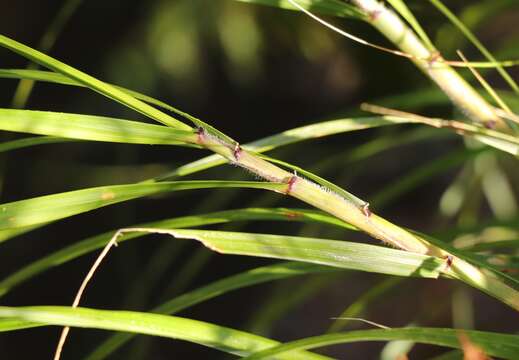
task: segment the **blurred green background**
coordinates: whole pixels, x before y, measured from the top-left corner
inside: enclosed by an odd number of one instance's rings
[[[49,54],[99,78],[156,97],[206,121],[243,143],[316,121],[360,114],[359,103],[366,101],[435,116],[459,116],[447,100],[409,61],[352,43],[299,13],[223,0],[83,1],[71,16]],[[474,183],[470,199],[461,205],[444,197],[446,188],[460,174],[461,164],[474,156],[464,154],[459,161],[453,154],[463,148],[462,138],[449,136],[397,146],[395,139],[407,139],[415,129],[400,127],[336,136],[276,151],[273,156],[311,170],[375,204],[375,210],[398,224],[434,234],[455,226],[470,227],[494,218],[516,222],[519,167],[505,155],[497,160],[508,176],[496,191],[513,195],[489,204],[484,188]],[[201,151],[157,146],[138,146],[80,142],[40,146],[0,155],[2,202],[93,186],[134,182],[153,177],[207,154]],[[271,261],[218,255],[191,243],[178,243],[159,236],[149,236],[140,241],[128,242],[112,251],[81,302],[86,306],[146,310],[182,291]],[[387,276],[347,272],[338,275],[314,276],[258,286],[229,294],[180,313],[185,316],[265,334],[283,341],[321,333],[344,308]],[[303,206],[296,201],[257,191],[205,190],[129,202],[71,218],[24,235],[22,240],[2,244],[0,273],[3,277],[23,265],[73,242],[108,230],[157,219],[249,206]],[[459,284],[421,279],[402,282],[376,300],[362,316],[395,328],[415,322],[428,326],[476,326],[478,330],[514,331],[516,314],[491,299]],[[449,4],[494,52],[504,58],[519,58],[518,32],[519,4],[515,1],[466,1]],[[83,276],[97,255],[92,254],[43,274],[2,299],[5,305],[70,304]],[[147,120],[87,90],[37,83],[26,108],[113,116],[135,120]],[[0,25],[1,33],[34,47],[67,1],[4,0]],[[111,358],[117,359],[222,358],[226,355],[196,345],[155,338],[138,337]],[[59,334],[58,328],[21,331],[0,336],[0,357],[7,359],[49,358]],[[452,60],[458,47],[472,60],[480,55],[426,2],[410,0],[409,5],[445,55]],[[321,226],[260,222],[223,227],[259,232],[373,241],[361,235],[337,232]],[[71,330],[64,358],[80,358],[108,334],[100,331]],[[360,343],[331,347],[326,353],[342,358],[361,359],[376,358],[384,344]],[[354,20],[332,19],[334,23],[368,40],[385,45],[384,39],[366,25]],[[228,165],[195,176],[204,179],[250,179],[249,175]],[[17,81],[1,80],[0,106],[10,108]],[[1,68],[26,67],[25,59],[0,49]],[[439,349],[420,345],[410,354],[416,359],[439,353]],[[404,177],[429,164],[433,172],[411,176],[410,184],[399,185]],[[491,72],[487,78],[498,88],[504,88],[501,80]],[[3,141],[23,137],[15,134],[1,134]],[[519,79],[518,69],[511,69],[512,77]],[[454,220],[451,208],[463,215]],[[376,148],[386,146],[390,149],[376,154]],[[490,166],[483,157],[480,167]],[[350,328],[367,326],[354,322]]]

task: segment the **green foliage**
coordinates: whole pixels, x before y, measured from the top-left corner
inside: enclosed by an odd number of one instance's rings
[[[215,348],[222,351],[242,356],[279,344],[277,342],[256,335],[209,323],[184,318],[137,312],[98,310],[83,308],[57,307],[37,307],[17,308],[1,307],[0,313],[3,318],[14,318],[20,321],[19,327],[23,328],[45,324],[50,325],[65,325],[78,327],[133,332],[184,340]],[[296,351],[295,355],[303,359],[326,359],[327,357]],[[6,325],[8,330],[13,330],[12,321]],[[289,359],[292,355],[278,357],[282,359]]]
[[[276,348],[268,349],[250,356],[246,359],[262,359],[281,354],[287,351],[316,348],[316,347],[340,343],[359,341],[394,340],[409,340],[455,348],[459,346],[458,333],[452,329],[430,328],[407,328],[405,329],[392,329],[357,331],[352,331],[348,333],[329,334],[311,338],[303,339],[281,345]],[[519,350],[518,340],[518,336],[476,331],[465,331],[466,334],[474,344],[478,345],[489,355],[513,359]]]
[[[204,189],[213,189],[205,201],[168,200],[171,207],[188,212],[183,216],[164,215],[162,220],[130,225],[78,241],[73,237],[70,245],[22,265],[0,280],[0,296],[12,296],[18,286],[45,272],[104,247],[111,240],[121,243],[153,233],[170,236],[167,241],[177,243],[195,239],[226,261],[228,253],[247,265],[251,258],[289,260],[236,273],[175,296],[166,293],[166,301],[148,311],[107,310],[59,306],[39,306],[33,298],[35,306],[0,306],[0,331],[5,333],[17,330],[55,326],[100,329],[116,332],[88,354],[87,360],[105,359],[137,334],[158,336],[191,342],[250,359],[323,359],[328,357],[307,351],[318,347],[362,341],[404,341],[467,351],[467,342],[490,356],[512,359],[519,353],[519,337],[511,334],[449,328],[408,327],[328,333],[284,343],[219,324],[170,315],[245,287],[317,274],[327,277],[303,284],[293,302],[282,299],[295,290],[285,289],[255,310],[256,319],[272,309],[288,310],[316,292],[334,284],[343,270],[373,273],[383,279],[343,307],[342,316],[329,324],[330,331],[340,330],[354,316],[368,316],[372,307],[385,300],[391,290],[399,306],[420,303],[420,285],[426,277],[431,284],[444,277],[496,298],[498,304],[519,312],[519,281],[513,271],[519,267],[518,239],[517,170],[519,139],[516,134],[517,84],[502,65],[516,62],[499,62],[476,35],[483,15],[477,6],[474,20],[468,21],[466,12],[458,16],[439,0],[430,1],[465,38],[456,37],[459,44],[472,43],[489,61],[478,65],[496,69],[514,92],[500,91],[481,97],[464,73],[449,66],[455,64],[436,57],[442,42],[434,40],[436,21],[422,25],[422,4],[393,0],[384,5],[372,0],[240,0],[227,20],[250,19],[258,9],[253,4],[298,11],[298,6],[319,16],[331,16],[362,21],[378,30],[398,48],[401,62],[409,60],[439,87],[435,90],[423,86],[372,101],[377,104],[412,111],[428,111],[436,106],[454,106],[440,115],[425,116],[371,106],[380,116],[339,116],[286,130],[274,129],[273,134],[242,145],[215,126],[151,96],[98,79],[44,53],[0,34],[0,46],[46,69],[0,69],[0,78],[21,80],[12,104],[24,108],[35,82],[47,82],[50,86],[85,87],[161,125],[109,116],[22,109],[0,109],[0,130],[41,136],[9,139],[0,144],[0,152],[13,157],[9,151],[72,142],[105,142],[140,145],[160,145],[173,159],[180,147],[208,151],[212,154],[194,161],[181,160],[179,166],[139,177],[143,182],[115,180],[106,184],[0,204],[0,242],[17,243],[19,235],[31,236],[49,224],[118,203],[192,189],[195,196]],[[424,204],[440,235],[430,236],[390,222],[393,209],[405,208],[408,194],[420,187],[428,187],[441,177],[444,193],[438,211]],[[390,183],[382,179],[373,194],[358,197],[341,185],[359,173],[382,178],[388,161],[378,159],[393,150],[405,160],[406,146],[427,139],[427,148],[449,148],[432,156],[417,154],[421,161]],[[267,190],[305,203],[313,209],[285,208],[270,205],[275,199],[254,191],[254,206],[224,210],[234,199],[244,205],[245,189]],[[342,144],[342,150],[330,156],[329,137],[366,130],[376,136],[360,145]],[[39,47],[49,52],[64,25],[81,2],[68,1],[48,31],[50,39]],[[225,180],[225,168],[204,171],[229,162],[257,177],[259,181]],[[320,24],[313,30],[304,22],[294,27],[302,33],[314,31],[322,42],[304,38],[303,44],[330,48]],[[190,278],[212,269],[205,252],[184,266],[193,270]],[[169,259],[159,251],[155,258],[162,262],[137,271],[159,278]],[[385,244],[368,244],[344,240],[350,237],[357,239],[361,232]],[[145,275],[134,286],[144,294],[154,286]],[[242,226],[253,226],[264,220],[268,230],[245,231]],[[498,14],[514,4],[506,1],[496,9],[488,2],[483,2]],[[500,111],[486,100],[491,96],[503,98]],[[262,331],[275,324],[277,316],[265,316]],[[203,180],[166,181],[199,173]],[[489,213],[496,218],[494,224],[481,223]],[[281,223],[297,224],[285,235]],[[89,169],[85,173],[95,178],[104,171]],[[326,180],[324,173],[333,170],[338,179]],[[222,6],[224,1],[206,6],[208,12]],[[304,52],[309,60],[316,54],[309,46]],[[462,352],[454,351],[443,357],[459,356]],[[452,169],[461,169],[453,180]],[[239,62],[237,53],[227,55]],[[124,266],[135,267],[130,258]],[[413,292],[399,291],[409,285]],[[194,44],[184,43],[186,52]],[[239,25],[252,27],[252,21]],[[370,54],[378,62],[376,51]],[[308,141],[322,139],[316,145]]]
[[[155,194],[174,191],[210,188],[225,188],[244,187],[277,191],[283,190],[284,186],[279,184],[272,184],[261,182],[207,181],[181,181],[177,182],[145,183],[98,187],[45,196],[3,204],[1,208],[0,219],[0,230],[5,230],[42,224],[61,219],[113,204]]]

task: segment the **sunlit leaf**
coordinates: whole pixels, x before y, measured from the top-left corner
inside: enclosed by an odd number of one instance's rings
[[[313,273],[337,271],[338,269],[316,265],[298,262],[287,262],[253,269],[214,282],[179,296],[150,310],[154,313],[173,314],[199,303],[224,294],[234,290],[270,281],[284,279],[296,276]],[[127,333],[119,333],[112,336],[95,349],[85,360],[99,360],[104,359],[133,337],[134,335]]]
[[[113,204],[150,195],[172,191],[211,188],[248,188],[265,189],[282,192],[287,185],[262,182],[205,181],[181,181],[177,182],[147,183],[97,187],[44,196],[8,203],[0,204],[0,230],[29,226],[53,221],[89,211]]]
[[[241,356],[245,356],[257,351],[277,345],[278,342],[252,334],[210,323],[184,318],[148,313],[125,311],[114,311],[52,306],[41,306],[37,307],[0,307],[0,318],[9,319],[19,322],[20,326],[26,320],[26,326],[36,323],[43,325],[54,325],[122,331],[151,335],[187,341],[210,347],[229,353]],[[295,355],[302,359],[326,359],[326,357],[306,352],[298,352],[275,358],[290,359]],[[0,326],[7,323],[0,322]]]
[[[299,209],[284,209],[251,208],[231,210],[188,216],[135,225],[140,228],[178,228],[217,224],[240,221],[262,220],[312,222],[326,224],[340,227],[344,229],[354,229],[350,225],[319,211]],[[75,243],[25,266],[0,281],[0,297],[13,288],[39,274],[49,269],[63,264],[105,246],[116,231],[114,230]],[[125,234],[118,239],[119,243],[138,238],[147,234],[134,232]]]
[[[12,109],[0,109],[0,130],[46,135],[51,135],[57,137],[84,140],[142,144],[172,144],[177,145],[189,143],[196,144],[196,134],[192,131],[178,130],[170,127],[112,118],[89,115]]]

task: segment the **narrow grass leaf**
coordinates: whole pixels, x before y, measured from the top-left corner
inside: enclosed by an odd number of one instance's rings
[[[64,85],[72,85],[76,86],[87,87],[86,85],[75,80],[62,74],[51,71],[38,70],[32,69],[0,69],[0,78],[15,79],[29,80],[52,83]]]
[[[45,53],[49,53],[54,46],[59,36],[64,28],[83,0],[65,0],[40,39],[37,49]],[[17,108],[21,108],[25,107],[34,85],[34,81],[27,80],[23,80],[19,82],[12,100],[12,107]],[[29,63],[27,67],[28,69],[37,68],[37,64]]]
[[[231,181],[180,181],[178,182],[170,182],[121,185],[97,187],[38,197],[4,204],[0,204],[0,230],[29,226],[53,221],[89,211],[113,204],[154,194],[174,191],[210,188],[248,188],[263,189],[282,192],[287,185],[263,182]]]
[[[501,138],[489,136],[485,134],[475,134],[474,138],[488,145],[517,157],[519,157],[519,141],[517,138],[513,138],[505,135],[506,138]]]
[[[467,250],[473,252],[485,251],[498,249],[503,248],[519,248],[519,239],[514,239],[512,240],[504,240],[494,241],[494,240],[487,242],[483,242],[472,244],[468,247],[464,247],[463,250]]]
[[[141,93],[117,85],[106,83],[109,85],[139,100],[172,112],[185,118],[193,123],[196,127],[201,127],[229,143],[235,143],[237,142],[209,124],[189,114],[159,100]],[[74,79],[55,72],[47,71],[24,69],[0,69],[0,78],[6,78],[27,79],[72,86],[87,87],[87,85]]]
[[[457,121],[452,121],[436,118],[428,118],[410,113],[402,112],[397,110],[389,109],[374,105],[364,104],[364,109],[371,112],[380,113],[388,116],[384,117],[389,120],[393,120],[398,123],[407,122],[422,124],[436,128],[447,128],[456,133],[472,137],[490,146],[511,154],[515,156],[519,155],[519,138],[497,131],[488,129],[481,126]],[[395,115],[387,115],[390,113]]]
[[[53,306],[39,306],[37,307],[0,307],[0,318],[9,319],[31,323],[39,323],[43,325],[55,325],[121,331],[164,337],[188,341],[240,356],[246,356],[250,354],[279,344],[278,342],[252,334],[210,323],[184,318],[147,313],[126,311],[100,310],[84,308],[76,308]],[[281,359],[292,359],[296,356],[301,359],[327,359],[327,357],[302,351],[298,351],[290,354],[275,357]]]
[[[448,18],[451,22],[490,62],[495,63],[496,68],[499,73],[508,84],[512,88],[516,94],[519,94],[519,87],[513,79],[498,61],[492,54],[469,28],[447,7],[439,0],[429,0],[432,5],[434,6]]]
[[[283,263],[252,269],[214,282],[176,297],[169,301],[150,310],[150,312],[171,315],[202,302],[227,293],[234,290],[243,288],[270,281],[279,280],[307,274],[336,271],[337,269],[312,264],[297,262],[283,262]],[[101,360],[110,355],[134,336],[133,334],[125,333],[118,333],[110,337],[100,345],[89,355],[83,360]]]
[[[0,143],[0,152],[5,152],[39,145],[48,144],[52,144],[70,142],[75,140],[51,136],[38,136],[36,137],[32,137],[15,140]]]
[[[180,228],[219,224],[240,221],[255,221],[259,220],[282,221],[293,221],[307,223],[320,223],[339,227],[344,229],[355,230],[352,226],[334,217],[318,211],[299,209],[271,208],[246,208],[181,217],[142,224],[134,226],[141,228]],[[0,297],[24,282],[41,273],[105,246],[116,231],[116,229],[75,243],[20,268],[15,272],[0,281]],[[118,239],[118,243],[142,237],[147,234],[134,232],[125,234]]]
[[[168,230],[168,233],[177,238],[195,239],[201,242],[210,249],[225,254],[243,255],[292,260],[356,270],[402,276],[413,276],[431,278],[437,278],[444,261],[438,258],[379,246],[332,240],[292,236],[204,230],[175,230]]]
[[[179,145],[188,143],[195,144],[197,135],[192,131],[179,130],[169,127],[106,117],[78,114],[11,109],[0,109],[0,130],[55,136],[58,137],[85,140],[140,144],[170,144]]]
[[[364,341],[373,341],[406,340],[421,343],[435,345],[452,348],[460,348],[461,346],[458,338],[460,334],[465,334],[469,338],[471,342],[482,348],[487,355],[501,357],[509,359],[515,359],[519,353],[519,336],[498,333],[466,330],[462,330],[439,328],[402,328],[400,329],[391,329],[352,331],[351,332],[330,334],[306,338],[283,344],[275,348],[268,349],[253,355],[246,358],[248,360],[256,360],[270,358],[273,356],[278,356],[289,351],[309,349],[331,345]]]
[[[191,127],[161,111],[151,106],[121,90],[111,85],[97,79],[49,56],[5,36],[0,34],[0,46],[8,49],[42,66],[62,74],[75,80],[83,84],[89,88],[104,95],[157,121],[169,126],[182,130],[190,131]]]
[[[382,126],[406,123],[405,119],[396,119],[379,116],[370,117],[350,118],[326,121],[316,123],[288,130],[281,133],[266,137],[242,146],[245,149],[259,153],[265,152],[283,146],[303,141],[341,133],[378,127]],[[57,73],[47,71],[16,69],[0,69],[0,77],[11,78],[27,78],[35,80],[77,86],[84,86],[83,84]],[[179,176],[183,176],[228,162],[220,156],[214,154],[183,166],[170,173],[161,176],[158,180],[163,180]],[[190,115],[175,108],[161,101],[140,93],[121,87],[117,87],[139,99],[162,108],[178,113],[187,118],[195,118]],[[230,142],[235,141],[228,138],[215,129],[209,128],[213,133]],[[434,89],[434,94],[441,94],[441,100],[448,100],[440,92]],[[429,96],[419,95],[420,102]],[[382,102],[386,104],[393,104],[394,100]],[[200,126],[209,127],[205,123]]]
[[[247,150],[262,153],[283,146],[303,141],[341,133],[373,128],[388,125],[393,125],[407,122],[404,120],[398,121],[394,119],[378,116],[372,117],[350,118],[326,121],[291,129],[278,134],[266,137],[242,146]],[[77,86],[86,86],[79,82],[57,73],[46,71],[18,69],[0,69],[0,77],[9,78],[28,78],[34,80]],[[235,141],[206,123],[161,101],[140,93],[131,90],[115,86],[119,89],[141,100],[181,115],[230,143],[234,143]],[[162,180],[179,176],[183,176],[228,162],[219,155],[214,154],[176,169],[174,172],[166,174],[159,178]]]
[[[23,234],[31,231],[40,226],[42,226],[40,223],[39,225],[33,226],[14,228],[0,230],[0,243],[4,241],[6,241],[12,238]]]

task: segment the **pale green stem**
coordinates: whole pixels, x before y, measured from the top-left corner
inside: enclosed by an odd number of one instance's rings
[[[446,276],[458,279],[495,297],[519,311],[519,293],[513,288],[509,286],[491,274],[486,274],[476,267],[429,242],[423,238],[408,231],[372,213],[368,203],[360,204],[340,196],[332,191],[277,166],[259,157],[254,153],[243,149],[237,144],[230,144],[200,128],[198,132],[196,143],[224,157],[232,163],[245,169],[269,181],[285,183],[287,188],[282,193],[292,196],[331,214],[344,221],[355,226],[375,238],[395,247],[408,251],[446,258],[445,267],[441,270]]]
[[[290,195],[327,212],[350,224],[366,232],[375,238],[395,247],[422,254],[443,255],[442,251],[432,246],[425,240],[420,238],[372,213],[369,209],[367,202],[362,206],[295,174],[285,170],[245,150],[223,142],[219,139],[201,129],[197,143],[225,157],[231,162],[252,172],[269,181],[286,183],[287,187],[284,193]]]
[[[428,49],[425,45],[395,12],[376,0],[353,0],[353,3],[366,13],[366,20],[392,42],[404,52],[415,57],[411,59],[416,65],[421,70],[432,79],[449,98],[460,109],[472,120],[490,127],[496,126],[501,129],[507,128],[506,124],[496,113],[493,107],[480,96],[456,71],[443,61],[441,56],[437,51]]]

